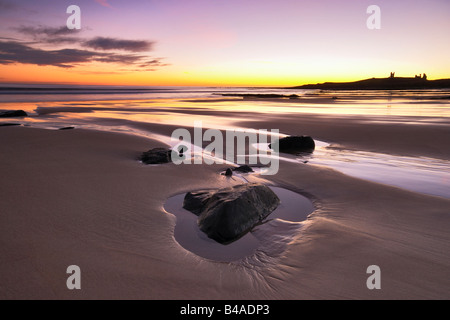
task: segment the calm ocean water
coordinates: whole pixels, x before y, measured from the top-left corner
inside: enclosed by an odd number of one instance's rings
[[[205,87],[168,87],[158,86],[147,87],[139,86],[135,87],[119,86],[80,86],[60,85],[56,86],[48,85],[35,85],[19,86],[9,85],[0,88],[0,101],[5,102],[32,102],[55,101],[74,101],[93,100],[95,101],[112,99],[117,100],[135,100],[158,99],[175,99],[206,98],[211,97],[211,95],[223,93],[266,93],[289,94],[298,93],[302,94],[308,90],[297,90],[293,91],[282,89],[261,88]]]
[[[102,107],[102,101],[125,101],[122,106],[117,102],[117,107],[128,107],[126,100],[142,101],[141,107],[145,107],[145,101],[170,100],[173,106],[178,100],[195,99],[215,99],[224,98],[220,94],[262,94],[297,95],[303,99],[301,108],[298,108],[298,101],[285,99],[282,104],[277,104],[275,100],[268,103],[258,102],[258,108],[254,108],[254,104],[248,101],[238,103],[242,111],[248,107],[250,111],[267,112],[273,112],[275,106],[277,112],[303,112],[316,113],[403,116],[446,118],[450,117],[450,90],[359,91],[339,91],[311,90],[276,88],[226,87],[137,87],[115,86],[31,85],[1,85],[0,90],[0,109],[9,109],[13,107],[20,107],[19,103],[32,103],[26,107],[33,107],[33,103],[40,106],[46,103],[57,102],[70,102],[74,105],[81,101],[88,102],[96,101],[98,105]],[[227,97],[232,102],[236,102],[237,97]],[[79,107],[84,106],[80,102]],[[222,107],[228,107],[222,103]]]

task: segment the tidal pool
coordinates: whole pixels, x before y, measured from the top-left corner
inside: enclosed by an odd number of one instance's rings
[[[183,209],[183,201],[186,193],[176,195],[168,199],[164,206],[165,211],[176,216],[176,225],[174,231],[174,238],[185,249],[201,257],[212,260],[229,262],[239,260],[250,256],[254,254],[256,250],[264,250],[270,238],[275,242],[283,241],[296,235],[294,233],[300,229],[299,223],[305,220],[314,210],[313,203],[306,197],[296,192],[280,187],[270,187],[277,195],[280,199],[280,205],[264,220],[241,238],[229,244],[221,244],[210,238],[200,230],[197,224],[197,216],[188,210]],[[263,229],[264,237],[263,241],[257,233]]]

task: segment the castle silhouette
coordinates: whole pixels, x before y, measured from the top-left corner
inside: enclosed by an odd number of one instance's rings
[[[414,75],[416,76],[413,78],[418,79],[427,80],[427,76],[426,73],[423,73],[423,76],[422,74],[418,75]],[[390,75],[389,79],[390,77],[392,80],[395,76],[395,72],[391,72]]]

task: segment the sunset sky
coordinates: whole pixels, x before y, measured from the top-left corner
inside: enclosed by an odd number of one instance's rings
[[[425,72],[430,79],[450,78],[450,0],[183,0],[43,0],[35,1],[13,0],[0,0],[0,83],[39,83],[125,85],[285,86],[328,81],[347,81],[375,77],[387,77],[392,70],[399,76],[412,76]],[[366,27],[367,7],[374,4],[381,8],[381,30],[371,30]],[[65,12],[69,5],[78,5],[81,9],[81,30],[70,30],[65,26],[69,15]]]

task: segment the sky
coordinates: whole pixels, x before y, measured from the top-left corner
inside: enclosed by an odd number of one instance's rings
[[[0,83],[46,83],[61,84],[157,86],[289,86],[330,81],[350,81],[375,77],[387,77],[393,71],[397,76],[410,76],[426,73],[429,79],[450,78],[450,0],[444,0],[69,0],[41,0],[37,1],[13,0],[0,0]],[[77,5],[80,9],[81,29],[69,29],[66,22],[71,15],[66,12],[69,5]],[[369,29],[366,24],[371,15],[366,9],[372,4],[380,8],[380,29]]]

